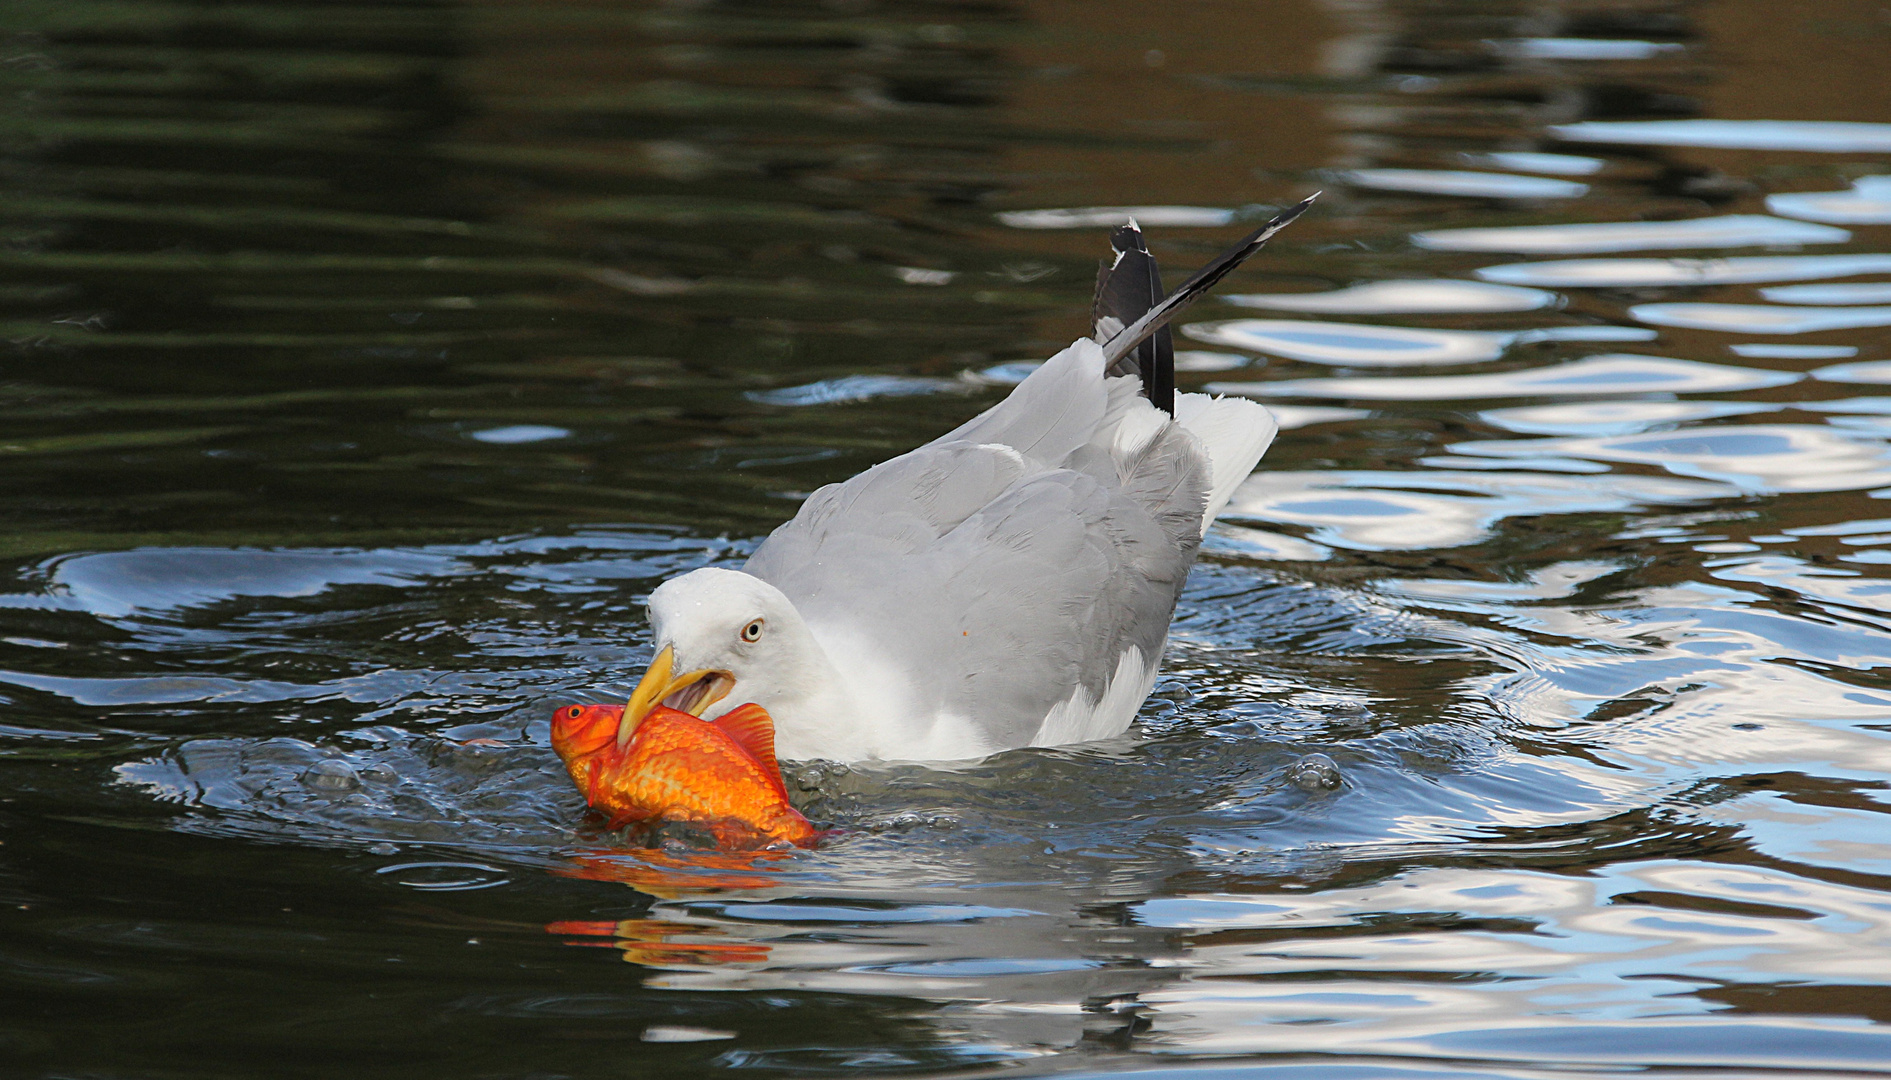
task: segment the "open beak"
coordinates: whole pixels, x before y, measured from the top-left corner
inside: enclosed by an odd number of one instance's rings
[[[673,646],[665,645],[658,653],[631,696],[619,724],[616,743],[620,749],[627,745],[640,721],[659,704],[700,717],[706,709],[732,691],[736,680],[730,672],[713,669],[701,669],[678,675],[674,674],[675,660]]]

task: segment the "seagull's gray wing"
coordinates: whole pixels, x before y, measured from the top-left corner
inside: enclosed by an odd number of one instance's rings
[[[744,570],[784,590],[806,619],[830,594],[850,592],[855,578],[874,566],[903,566],[988,505],[1025,475],[1030,468],[1021,454],[1001,445],[938,441],[875,466],[842,483],[824,486],[808,498],[795,517],[775,530],[750,558]]]
[[[961,614],[958,641],[948,632],[931,649],[953,660],[932,670],[931,685],[946,711],[971,718],[986,731],[993,747],[1013,747],[1033,742],[1046,715],[1081,687],[1093,702],[1101,698],[1127,649],[1136,646],[1145,665],[1158,662],[1180,591],[1196,553],[1207,484],[1206,469],[1191,435],[1173,426],[1141,454],[1120,487],[1075,470],[1057,470],[1021,483],[945,538],[932,555],[929,593]]]
[[[988,443],[930,444],[843,484],[821,490],[756,552],[745,569],[784,591],[810,625],[843,625],[882,647],[923,709],[965,718],[978,727],[993,750],[1031,743],[1047,713],[1081,687],[1099,699],[1125,651],[1134,644],[1148,664],[1156,660],[1197,543],[1208,483],[1206,460],[1188,431],[1171,425],[1132,458],[1103,472],[1092,468],[1031,469],[1010,447]]]
[[[1005,399],[927,446],[959,442],[1003,445],[1013,449],[1040,467],[1056,467],[1092,438],[1108,413],[1111,395],[1105,384],[1101,349],[1083,340],[1053,356],[1023,381]]]
[[[1111,393],[1104,383],[1100,350],[1090,342],[1080,342],[1049,360],[1003,400],[956,430],[913,451],[877,465],[843,482],[822,487],[807,499],[794,518],[777,529],[756,551],[744,569],[784,589],[801,608],[803,597],[814,599],[834,584],[862,572],[862,560],[906,559],[931,546],[1024,478],[1059,467],[1090,442],[1110,411]]]

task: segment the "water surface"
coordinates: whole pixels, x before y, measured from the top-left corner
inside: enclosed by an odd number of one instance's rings
[[[1891,173],[1883,14],[1869,3],[1306,0],[1253,4],[388,2],[215,4],[62,0],[0,11],[0,325],[0,538],[0,1053],[7,1075],[98,1078],[1145,1073],[1315,1077],[1880,1075],[1891,1071],[1891,502],[1891,254],[1878,178]],[[587,816],[546,743],[555,704],[622,698],[650,655],[641,599],[670,574],[740,560],[810,492],[951,429],[1085,329],[1106,227],[1135,215],[1175,280],[1272,211],[1324,186],[1318,207],[1187,317],[1184,380],[1278,405],[1284,434],[1212,532],[1182,601],[1158,690],[1120,740],[949,765],[791,763],[789,790],[834,838],[812,853],[704,854],[680,831],[639,849]]]

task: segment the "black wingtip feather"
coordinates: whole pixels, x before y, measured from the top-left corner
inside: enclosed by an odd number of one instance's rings
[[[1107,366],[1112,366],[1138,346],[1158,335],[1169,339],[1166,323],[1185,307],[1206,292],[1261,248],[1266,242],[1305,212],[1322,192],[1316,192],[1299,203],[1283,211],[1199,270],[1164,299],[1131,322],[1125,319],[1125,328],[1102,345]],[[1173,412],[1173,348],[1171,338],[1167,350],[1169,412]],[[1145,378],[1145,392],[1152,386],[1152,380]]]
[[[1158,264],[1149,252],[1140,229],[1132,222],[1113,231],[1110,238],[1116,259],[1100,268],[1093,314],[1100,338],[1107,320],[1113,319],[1117,328],[1132,325],[1160,302],[1164,296]],[[1110,375],[1138,374],[1144,395],[1171,416],[1174,408],[1174,355],[1172,334],[1160,330],[1110,367]]]

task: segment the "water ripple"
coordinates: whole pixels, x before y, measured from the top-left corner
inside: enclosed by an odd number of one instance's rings
[[[1708,147],[1732,149],[1780,150],[1838,153],[1891,152],[1891,124],[1843,121],[1690,119],[1638,121],[1590,121],[1549,127],[1550,134],[1565,141],[1643,145]]]
[[[1108,228],[1124,225],[1134,220],[1144,227],[1197,227],[1206,228],[1224,226],[1235,220],[1236,211],[1209,207],[1152,205],[1148,206],[1112,206],[1015,211],[997,214],[997,220],[1013,228],[1038,230],[1045,229]]]
[[[1775,214],[1812,221],[1834,224],[1891,224],[1891,176],[1870,176],[1857,179],[1850,190],[1838,192],[1787,193],[1770,195],[1766,200],[1767,209]]]
[[[1228,294],[1221,297],[1223,302],[1243,307],[1331,314],[1460,313],[1524,311],[1553,306],[1559,299],[1554,292],[1449,279],[1367,282],[1331,292],[1298,294]]]
[[[1588,193],[1589,186],[1582,183],[1545,178],[1464,171],[1405,169],[1354,169],[1338,172],[1337,178],[1354,186],[1379,190],[1437,195],[1508,199],[1547,199],[1578,198]]]
[[[1744,256],[1700,259],[1668,258],[1565,260],[1496,265],[1477,269],[1476,276],[1492,282],[1549,288],[1638,288],[1805,280],[1891,272],[1891,255],[1877,254],[1811,256]]]
[[[1491,166],[1518,171],[1545,173],[1559,175],[1592,175],[1602,171],[1608,163],[1604,159],[1567,154],[1514,151],[1499,151],[1481,155],[1466,155],[1473,164],[1487,164]]]
[[[1531,472],[1472,472],[1437,469],[1406,472],[1358,471],[1260,473],[1243,483],[1228,506],[1228,517],[1310,527],[1312,537],[1322,544],[1368,550],[1411,550],[1458,546],[1482,541],[1505,518],[1524,515],[1612,512],[1650,504],[1687,503],[1737,495],[1738,489],[1720,484],[1615,475],[1605,487],[1580,477]]]
[[[1436,230],[1411,234],[1412,243],[1428,250],[1536,254],[1600,253],[1657,249],[1737,248],[1769,245],[1846,243],[1852,235],[1844,229],[1758,215],[1734,215],[1667,222],[1625,222]]]
[[[1630,317],[1658,326],[1671,326],[1747,334],[1795,334],[1891,325],[1891,307],[1862,307],[1830,308],[1698,303],[1660,303],[1637,305],[1629,309]]]
[[[1418,366],[1475,363],[1496,359],[1515,344],[1561,341],[1653,341],[1656,333],[1642,328],[1609,326],[1565,326],[1516,331],[1427,330],[1414,328],[1291,320],[1233,320],[1222,322],[1188,324],[1181,329],[1185,335],[1198,341],[1277,355],[1296,360],[1342,366]]]
[[[1453,452],[1487,457],[1569,457],[1657,466],[1681,475],[1704,478],[1757,492],[1840,491],[1891,485],[1891,448],[1880,439],[1817,425],[1730,426],[1726,425],[1660,434],[1613,437],[1454,443]]]
[[[1269,396],[1408,401],[1471,400],[1508,397],[1588,396],[1649,393],[1695,393],[1739,391],[1786,385],[1804,378],[1797,373],[1777,372],[1630,354],[1607,354],[1547,367],[1478,375],[1399,377],[1349,377],[1250,382],[1210,382],[1208,389],[1217,393]]]

